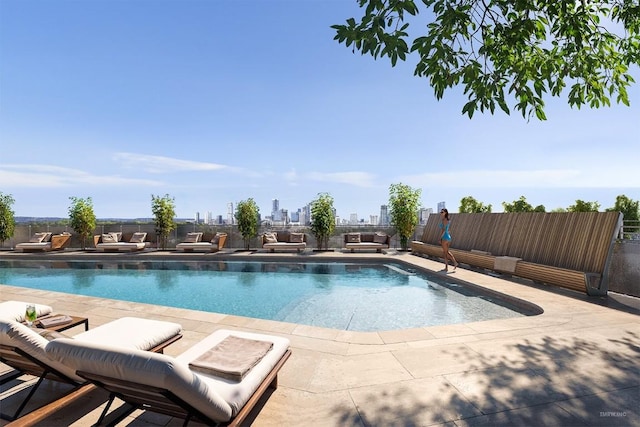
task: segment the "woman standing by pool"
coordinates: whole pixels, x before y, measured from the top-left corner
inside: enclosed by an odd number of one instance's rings
[[[439,227],[443,230],[440,238],[440,242],[443,249],[445,266],[444,271],[448,271],[449,259],[450,259],[454,262],[454,266],[453,271],[455,271],[458,265],[457,261],[453,255],[449,250],[449,246],[451,241],[451,236],[449,232],[449,215],[447,209],[442,209],[440,212],[441,221]]]

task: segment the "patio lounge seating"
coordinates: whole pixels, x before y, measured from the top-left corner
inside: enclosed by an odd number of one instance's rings
[[[352,233],[348,233],[344,234],[344,248],[353,252],[356,250],[376,250],[376,252],[380,252],[384,249],[389,249],[390,245],[390,236],[383,232],[356,232]]]
[[[177,357],[173,357],[136,350],[127,350],[98,343],[87,343],[79,340],[59,339],[52,341],[47,347],[47,353],[50,358],[75,366],[78,374],[111,393],[110,401],[97,422],[97,426],[104,420],[116,396],[131,405],[131,411],[139,408],[185,419],[185,424],[192,420],[211,425],[240,425],[269,386],[277,388],[277,373],[291,354],[288,339],[270,335],[224,330],[218,330]],[[237,366],[230,369],[243,371],[253,364],[246,374],[233,379],[225,373],[205,373],[190,366],[206,355],[216,360],[226,359]],[[124,413],[116,420],[108,420],[115,425],[129,413]],[[245,355],[251,362],[247,364],[241,361]],[[261,351],[252,352],[265,345]]]
[[[66,232],[59,234],[53,234],[49,232],[44,232],[40,233],[35,233],[29,242],[18,243],[15,247],[16,251],[29,252],[42,252],[62,250],[70,244],[71,238],[71,234]]]
[[[0,303],[0,319],[13,320],[19,322],[25,322],[25,313],[27,302],[17,301],[5,301]],[[36,314],[37,318],[51,314],[52,310],[51,306],[40,304],[35,304]]]
[[[217,233],[209,239],[205,234],[203,240],[203,233],[195,232],[193,233],[188,233],[185,241],[176,245],[176,250],[182,250],[185,252],[201,251],[214,252],[221,250],[224,246],[226,241],[227,235],[226,233]]]
[[[145,250],[146,245],[145,240],[148,233],[142,232],[136,232],[127,238],[127,236],[123,236],[123,233],[119,232],[110,232],[94,236],[94,245],[98,251],[111,252],[127,251],[129,252]]]
[[[30,328],[23,324],[10,320],[0,319],[0,361],[20,372],[38,377],[38,381],[23,401],[11,419],[18,417],[45,378],[70,384],[78,388],[87,382],[76,374],[76,367],[63,360],[54,360],[45,352],[47,345],[65,335],[45,329],[39,330]],[[146,350],[161,353],[165,347],[181,338],[182,326],[176,323],[139,318],[124,317],[76,335],[69,339],[75,342],[87,344],[96,343],[117,348],[125,352],[134,350]],[[8,417],[3,413],[3,419]]]
[[[307,237],[305,233],[299,232],[294,232],[286,230],[279,230],[277,231],[267,232],[261,235],[262,248],[270,251],[271,252],[280,251],[295,250],[298,252],[305,250],[307,242]]]

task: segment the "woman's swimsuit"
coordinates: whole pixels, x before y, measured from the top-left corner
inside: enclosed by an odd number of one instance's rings
[[[440,223],[439,226],[440,229],[444,228],[444,233],[441,238],[446,241],[451,241],[451,237],[449,233],[449,223],[446,224],[446,226],[443,226],[443,223]]]

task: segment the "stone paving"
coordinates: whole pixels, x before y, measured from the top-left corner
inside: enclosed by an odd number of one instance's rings
[[[24,300],[51,305],[58,312],[89,317],[92,327],[123,316],[145,317],[182,323],[185,337],[168,347],[164,352],[175,356],[218,328],[264,332],[290,338],[293,354],[280,373],[278,389],[264,397],[246,424],[257,427],[304,426],[564,426],[640,426],[640,321],[637,298],[595,298],[576,293],[504,279],[479,272],[460,268],[449,277],[475,284],[539,306],[545,312],[535,316],[382,332],[351,332],[257,319],[42,291],[4,285],[0,286],[0,300]],[[47,426],[90,426],[96,422],[108,396],[97,389],[38,425]],[[396,260],[435,272],[442,269],[441,263],[402,252],[391,251],[381,255],[330,253],[332,257]],[[0,389],[2,412],[10,411],[34,383],[33,377],[24,376]],[[119,426],[182,425],[182,420],[136,411]],[[39,397],[61,394],[69,388],[58,383],[47,382]],[[258,252],[248,255],[255,259],[273,259],[272,255]],[[282,254],[278,258],[291,257],[302,260],[306,255]],[[316,260],[324,255],[318,253],[312,255]],[[14,256],[2,253],[2,260]],[[221,255],[231,259],[234,254]]]

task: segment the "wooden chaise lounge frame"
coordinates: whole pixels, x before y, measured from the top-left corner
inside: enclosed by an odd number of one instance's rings
[[[116,420],[110,420],[110,425],[115,425],[137,409],[142,409],[184,419],[184,427],[191,421],[198,422],[214,426],[240,426],[268,388],[276,389],[278,385],[278,373],[291,354],[292,350],[288,349],[260,384],[254,393],[234,418],[226,423],[222,423],[212,420],[176,395],[167,389],[121,380],[81,371],[77,371],[78,375],[98,386],[110,392],[109,400],[96,425],[100,425],[107,414],[112,403],[116,397],[132,406],[128,410],[120,413]]]
[[[574,212],[570,213],[497,213],[451,214],[451,233],[453,237],[451,251],[458,261],[471,266],[505,273],[539,282],[584,292],[590,295],[606,295],[608,288],[607,275],[616,237],[622,223],[622,214],[618,212]],[[413,254],[422,254],[432,257],[443,257],[440,243],[439,215],[430,215],[420,241],[413,241],[410,246]]]

